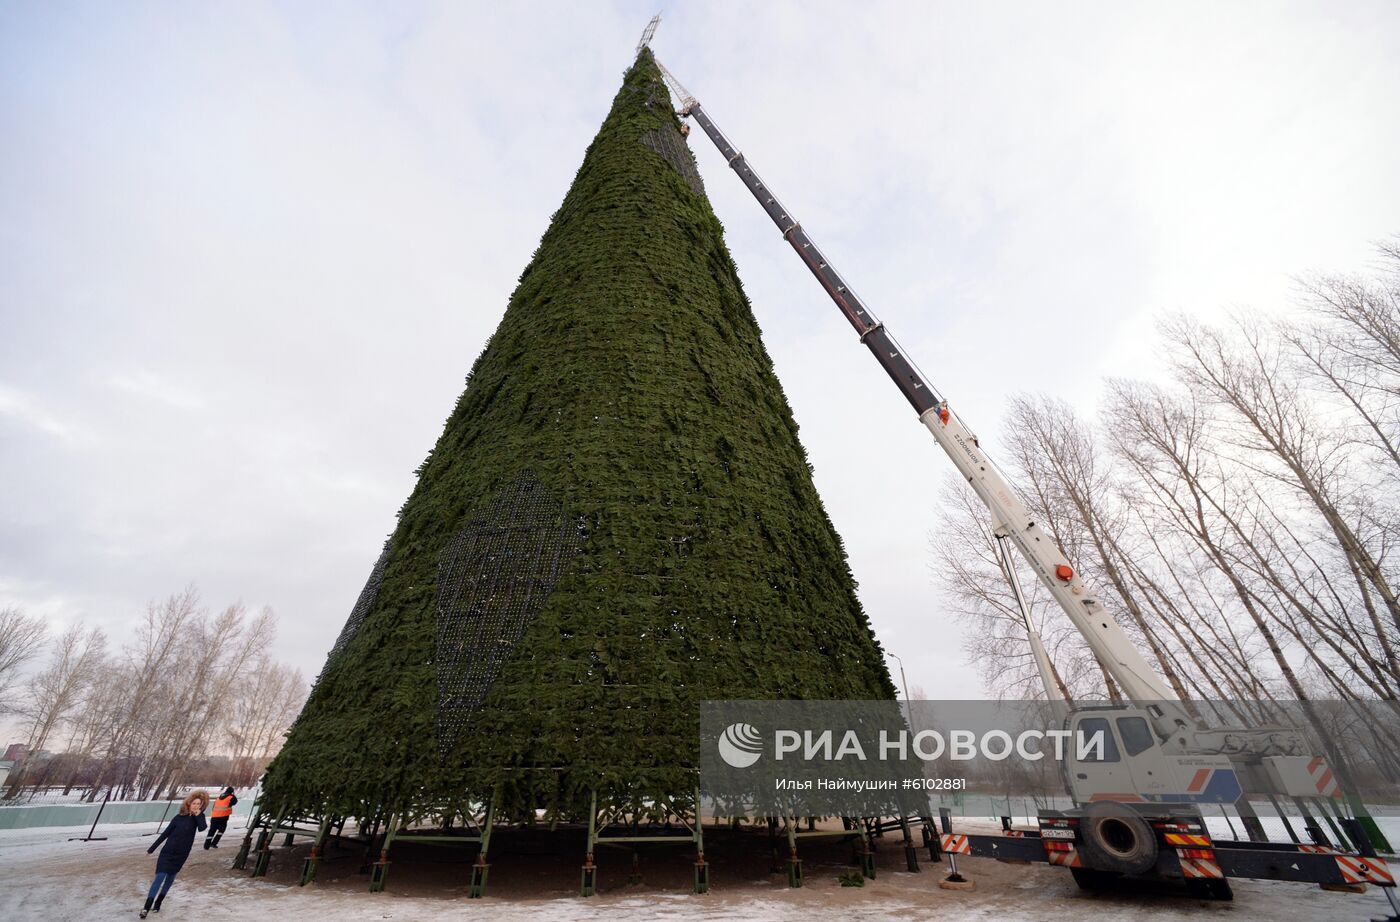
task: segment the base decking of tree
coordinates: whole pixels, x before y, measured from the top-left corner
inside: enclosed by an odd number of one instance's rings
[[[676,814],[654,815],[646,819],[614,810],[599,810],[593,798],[587,822],[528,825],[496,823],[490,803],[466,814],[427,811],[405,816],[371,816],[356,822],[356,832],[346,834],[347,817],[272,815],[258,811],[252,817],[232,866],[255,877],[268,876],[276,854],[283,851],[294,865],[296,837],[311,838],[310,850],[301,861],[299,885],[312,884],[322,861],[358,859],[357,874],[368,877],[368,891],[382,892],[388,884],[392,850],[461,849],[468,852],[468,899],[486,896],[493,838],[514,837],[531,843],[529,853],[551,855],[556,861],[572,850],[580,857],[578,895],[588,897],[598,893],[602,849],[625,851],[629,884],[642,883],[641,849],[668,851],[667,864],[674,874],[676,846],[692,848],[692,891],[701,895],[711,888],[711,860],[706,857],[706,834],[727,852],[732,864],[760,838],[768,854],[768,874],[785,874],[789,888],[802,887],[806,878],[799,843],[819,841],[849,846],[849,865],[866,879],[876,878],[876,855],[887,832],[896,833],[906,872],[920,872],[919,849],[927,848],[931,862],[942,861],[932,817],[842,817],[841,828],[819,827],[815,817],[773,817],[753,819],[711,817],[708,831],[703,817]],[[920,828],[923,845],[915,845],[913,829]],[[823,855],[830,864],[830,844]]]

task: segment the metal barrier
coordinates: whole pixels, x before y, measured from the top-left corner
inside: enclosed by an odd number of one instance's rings
[[[102,805],[98,803],[72,803],[64,804],[0,806],[0,830],[28,828],[88,826],[94,822]],[[115,801],[107,803],[101,818],[102,824],[117,824],[151,822],[156,823],[178,811],[179,800],[158,800],[154,801]],[[242,798],[234,810],[235,815],[246,814],[251,807],[251,796],[245,808]]]

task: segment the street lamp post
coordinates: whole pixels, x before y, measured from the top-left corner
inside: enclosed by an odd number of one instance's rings
[[[887,651],[886,655],[893,658],[898,662],[901,676],[901,683],[903,687],[906,702],[911,701],[907,684],[907,679],[905,675],[905,670],[903,665],[902,658],[892,652]]]
[[[904,690],[905,700],[906,720],[911,730],[913,730],[914,720],[913,722],[912,700],[909,693],[905,671],[902,660],[902,658],[892,652],[887,652],[887,655],[893,658],[898,662],[901,678],[901,684]]]

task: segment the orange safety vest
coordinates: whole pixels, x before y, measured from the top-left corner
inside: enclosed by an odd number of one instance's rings
[[[213,808],[211,812],[211,817],[215,818],[231,816],[232,810],[232,804],[233,796],[221,797],[215,800]]]

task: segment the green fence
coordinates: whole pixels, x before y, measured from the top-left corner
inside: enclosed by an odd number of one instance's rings
[[[42,827],[62,827],[90,825],[98,815],[100,803],[0,806],[0,830]],[[158,822],[177,813],[180,800],[162,801],[114,801],[107,804],[101,815],[101,823],[125,823]],[[252,804],[252,794],[247,799],[241,798],[234,810],[234,815],[246,815]]]

